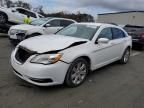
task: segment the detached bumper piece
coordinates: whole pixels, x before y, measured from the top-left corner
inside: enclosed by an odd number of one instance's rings
[[[29,77],[29,79],[35,82],[40,83],[52,83],[54,81],[51,79],[43,79],[33,78]]]

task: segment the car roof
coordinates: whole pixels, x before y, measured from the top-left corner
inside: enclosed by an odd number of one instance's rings
[[[40,14],[31,10],[21,7],[13,7],[10,9],[17,9],[17,8],[26,10],[34,13],[39,15],[44,16]]]
[[[116,26],[117,28],[117,25],[105,23],[101,23],[89,22],[91,23],[87,22],[83,22],[81,23],[76,23],[79,24],[87,25],[100,26]]]
[[[122,29],[121,26],[113,24],[105,23],[101,23],[89,22],[83,22],[81,23],[76,23],[78,24],[87,25],[96,26],[109,27],[114,27]]]
[[[42,19],[49,19],[47,20],[54,19],[58,19],[69,20],[75,22],[77,22],[75,20],[66,18],[56,17],[46,17]]]

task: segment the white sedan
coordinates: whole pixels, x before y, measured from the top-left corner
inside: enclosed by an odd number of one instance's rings
[[[26,39],[36,36],[48,34],[53,34],[60,30],[61,29],[73,23],[75,23],[77,22],[71,19],[61,18],[52,17],[48,17],[46,18],[42,18],[32,21],[29,25],[25,24],[17,25],[13,26],[10,28],[8,33],[9,37],[11,43],[15,45],[24,40],[25,39]]]
[[[108,24],[92,23],[76,23],[78,24],[73,24],[65,28],[60,31],[55,35],[49,35],[45,36],[35,37],[22,41],[15,49],[12,53],[11,58],[11,64],[13,68],[14,72],[17,76],[30,83],[40,86],[45,86],[56,85],[65,83],[70,87],[75,87],[81,85],[85,80],[87,76],[88,72],[99,68],[109,64],[116,61],[120,61],[120,62],[125,64],[129,61],[130,50],[132,46],[132,40],[130,36],[121,28],[115,25]]]
[[[43,16],[35,12],[31,11],[30,10],[19,7],[10,8],[0,7],[0,24],[4,24],[9,22],[13,22],[14,23],[19,24],[23,23],[24,16],[25,18],[28,14],[30,16],[32,20],[39,18],[43,18]]]

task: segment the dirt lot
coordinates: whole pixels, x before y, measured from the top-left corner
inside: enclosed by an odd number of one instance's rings
[[[11,46],[7,38],[0,38],[0,108],[144,108],[144,52],[134,51],[132,51],[131,58],[128,64],[124,65],[118,64],[119,63],[114,63],[101,69],[97,70],[89,75],[87,80],[84,84],[79,87],[75,88],[68,88],[62,85],[58,86],[48,87],[40,87],[34,86],[18,78],[14,75],[9,62],[11,52],[13,48]]]

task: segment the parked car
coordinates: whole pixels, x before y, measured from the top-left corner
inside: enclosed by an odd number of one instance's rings
[[[36,36],[47,34],[53,34],[55,33],[64,27],[65,27],[73,23],[75,23],[77,22],[71,19],[61,18],[49,17],[47,18],[42,18],[35,20],[30,23],[30,25],[25,24],[13,26],[11,27],[8,33],[9,34],[9,38],[12,44],[16,44],[25,39]]]
[[[125,64],[128,62],[132,45],[132,39],[123,29],[118,26],[113,25],[109,24],[91,23],[75,23],[65,28],[58,32],[54,35],[49,35],[36,37],[25,40],[20,43],[15,49],[12,53],[11,58],[11,64],[14,70],[14,72],[17,76],[30,83],[40,86],[47,86],[61,84],[66,83],[70,87],[75,87],[81,85],[86,79],[87,75],[90,70],[94,70],[109,64],[113,62],[118,61]]]
[[[132,38],[133,46],[140,49],[144,49],[144,27],[140,26],[138,26],[126,25],[124,28],[128,33],[131,37],[132,35]]]
[[[8,22],[12,22],[18,24],[24,23],[23,22],[24,16],[25,18],[28,14],[30,16],[32,20],[39,18],[42,18],[43,16],[35,12],[33,12],[29,10],[19,7],[10,8],[0,7],[0,24],[4,24]]]

